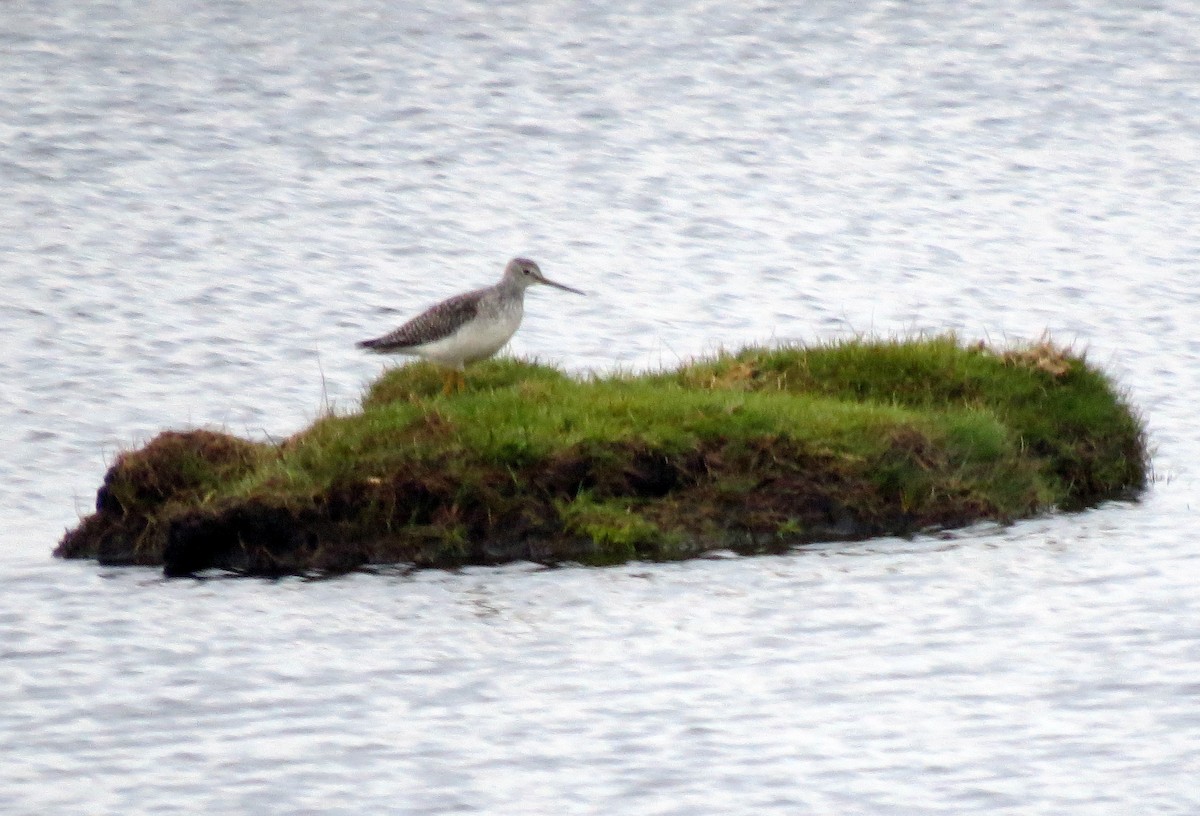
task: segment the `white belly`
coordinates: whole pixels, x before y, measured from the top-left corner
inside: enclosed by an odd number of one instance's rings
[[[514,334],[521,323],[522,310],[505,310],[489,315],[485,321],[472,321],[453,335],[412,348],[413,353],[442,365],[458,368],[465,364],[490,357],[502,348]]]

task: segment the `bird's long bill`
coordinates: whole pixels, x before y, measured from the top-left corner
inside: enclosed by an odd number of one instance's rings
[[[547,285],[563,290],[577,294],[586,295],[586,293],[580,290],[548,279],[543,276],[541,278],[541,282]]]

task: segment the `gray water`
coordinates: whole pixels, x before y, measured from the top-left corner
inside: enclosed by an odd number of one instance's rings
[[[157,2],[12,2],[0,6],[0,768],[2,814],[722,813],[1200,813],[1200,565],[1195,528],[1200,302],[1200,9],[1191,2],[486,4]],[[216,427],[262,439],[284,437],[327,408],[350,410],[381,364],[352,348],[438,298],[492,281],[513,254],[534,256],[549,276],[589,291],[589,298],[536,290],[511,351],[577,371],[652,368],[741,343],[947,331],[999,343],[1051,336],[1085,350],[1126,389],[1151,428],[1156,479],[1141,502],[946,535],[816,547],[782,556],[613,567],[359,574],[328,581],[162,580],[156,571],[52,560],[56,539],[88,509],[109,461],[165,428]]]

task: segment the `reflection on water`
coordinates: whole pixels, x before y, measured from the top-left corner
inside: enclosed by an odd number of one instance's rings
[[[258,4],[32,5],[5,9],[0,220],[0,460],[2,664],[13,679],[0,707],[1,785],[12,813],[197,811],[219,813],[448,812],[1194,812],[1198,802],[1196,563],[1191,542],[1200,305],[1193,274],[1200,262],[1196,10],[1183,2],[1070,9],[873,3],[794,6],[403,7],[364,0],[297,9]],[[357,575],[330,581],[162,581],[155,573],[49,560],[56,537],[88,508],[108,460],[165,427],[212,424],[255,437],[288,435],[328,405],[352,406],[380,363],[355,351],[353,341],[454,291],[488,283],[515,253],[593,295],[568,301],[533,294],[512,351],[577,369],[664,365],[723,345],[951,329],[997,342],[1042,334],[1077,343],[1125,384],[1153,430],[1158,480],[1143,503],[934,538],[818,548],[785,557],[707,559],[684,564]]]

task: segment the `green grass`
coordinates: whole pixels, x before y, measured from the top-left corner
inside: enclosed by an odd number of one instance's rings
[[[913,340],[839,342],[820,347],[748,348],[661,372],[572,378],[553,368],[503,358],[469,368],[466,392],[443,396],[441,372],[419,363],[388,371],[366,391],[360,412],[323,417],[279,445],[255,444],[207,432],[189,447],[178,434],[122,456],[109,472],[97,511],[59,546],[62,555],[165,565],[177,572],[214,564],[254,572],[341,570],[367,563],[403,562],[441,566],[523,559],[600,563],[681,557],[721,546],[748,552],[775,551],[804,541],[898,533],[988,519],[1005,521],[1057,508],[1073,509],[1138,493],[1145,486],[1147,462],[1142,425],[1109,380],[1083,358],[1046,343],[1003,353],[938,336]]]

